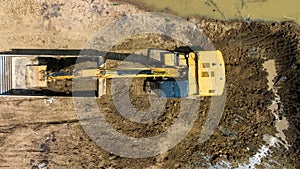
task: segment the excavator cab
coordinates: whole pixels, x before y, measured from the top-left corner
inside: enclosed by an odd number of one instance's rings
[[[188,70],[187,73],[186,78],[178,78],[172,81],[161,81],[161,89],[165,91],[167,97],[181,97],[204,96],[218,96],[222,94],[224,89],[225,81],[225,66],[222,54],[219,50],[215,51],[201,51],[185,53],[180,53],[176,52],[173,54],[169,53],[164,55],[164,64],[169,66],[178,67],[182,67],[187,66]]]

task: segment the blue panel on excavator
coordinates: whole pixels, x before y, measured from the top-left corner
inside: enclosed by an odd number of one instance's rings
[[[188,96],[188,81],[180,80],[182,81],[165,81],[161,82],[161,90],[164,92],[163,97],[170,98],[183,98]]]

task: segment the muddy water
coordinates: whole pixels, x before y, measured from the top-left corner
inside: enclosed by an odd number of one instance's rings
[[[266,61],[263,65],[263,67],[267,70],[268,74],[267,78],[268,80],[268,88],[270,91],[273,87],[273,82],[272,80],[276,77],[276,73],[275,62],[274,60],[268,60],[270,61]]]
[[[197,15],[218,19],[239,19],[252,20],[250,19],[269,21],[278,21],[291,20],[296,22],[300,25],[300,10],[299,12],[300,1],[298,0],[240,0],[226,0],[226,2],[219,0],[139,0],[146,4],[155,8],[161,10],[167,9],[175,12],[182,16]]]
[[[275,135],[282,140],[278,142],[280,142],[284,145],[287,150],[289,146],[284,133],[284,130],[287,130],[289,126],[289,122],[288,122],[286,117],[282,116],[282,118],[279,118],[279,114],[284,114],[283,109],[282,107],[279,107],[279,104],[281,104],[280,97],[277,92],[277,90],[278,89],[274,88],[274,84],[273,80],[276,76],[277,75],[276,73],[275,60],[269,60],[264,63],[263,66],[266,70],[268,74],[268,77],[267,75],[269,90],[273,91],[275,95],[275,99],[269,107],[275,117],[275,127],[278,133],[275,134]]]

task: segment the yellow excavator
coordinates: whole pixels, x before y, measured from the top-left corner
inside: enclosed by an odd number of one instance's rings
[[[172,98],[176,98],[198,96],[218,96],[223,93],[225,82],[225,66],[222,54],[219,50],[213,51],[181,52],[165,52],[160,54],[161,56],[159,60],[161,67],[144,67],[146,68],[134,67],[118,68],[116,69],[107,67],[105,63],[95,69],[90,69],[74,70],[70,72],[55,72],[47,71],[47,65],[26,65],[26,81],[28,88],[46,88],[49,82],[60,80],[83,78],[92,78],[98,80],[102,86],[98,87],[102,90],[101,95],[105,95],[106,87],[106,80],[116,78],[146,78],[147,80],[154,81],[164,93],[165,97]]]

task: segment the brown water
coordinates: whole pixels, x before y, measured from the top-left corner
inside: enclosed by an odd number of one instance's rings
[[[277,75],[276,73],[275,60],[268,60],[270,61],[266,61],[263,65],[263,66],[266,70],[268,74],[267,78],[268,80],[268,89],[270,90],[272,89],[274,84],[273,85],[273,80],[276,76]]]
[[[151,6],[159,10],[168,9],[177,13],[181,16],[197,15],[204,16],[209,18],[222,19],[234,19],[238,18],[243,19],[251,19],[269,21],[282,21],[289,20],[297,22],[299,25],[300,21],[300,0],[225,0],[227,1],[221,0],[139,0],[147,5]]]
[[[289,122],[288,122],[286,117],[282,116],[282,119],[280,119],[278,115],[283,113],[281,111],[281,109],[279,109],[279,104],[277,103],[281,103],[280,98],[280,97],[277,92],[278,92],[276,88],[273,88],[274,84],[273,80],[276,76],[277,75],[276,73],[275,60],[269,60],[264,63],[263,66],[266,70],[268,74],[268,77],[267,75],[269,90],[273,91],[275,95],[275,99],[269,107],[270,111],[271,110],[275,117],[275,127],[278,133],[275,134],[277,137],[281,139],[283,145],[288,149],[289,146],[284,133],[284,130],[287,130],[289,126]]]

